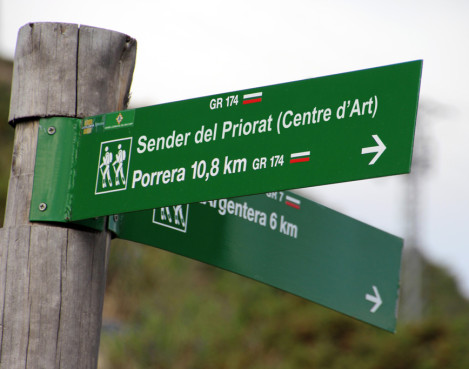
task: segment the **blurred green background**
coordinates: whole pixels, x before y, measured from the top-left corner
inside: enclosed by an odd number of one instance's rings
[[[111,247],[99,363],[99,369],[176,368],[226,369],[231,368],[355,368],[364,369],[409,368],[416,369],[445,368],[469,368],[469,302],[460,295],[454,279],[442,268],[423,260],[422,289],[423,308],[419,319],[399,315],[397,333],[393,335],[289,294],[236,275],[154,248],[114,239]],[[12,152],[14,129],[7,124],[12,64],[7,60],[0,59],[0,227],[3,222]],[[401,305],[407,303],[401,299]]]

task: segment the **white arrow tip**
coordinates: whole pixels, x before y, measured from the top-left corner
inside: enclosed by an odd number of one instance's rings
[[[361,153],[364,154],[375,153],[375,155],[371,161],[370,160],[369,165],[373,165],[379,158],[386,149],[386,147],[381,140],[378,135],[372,135],[373,138],[378,146],[363,148]]]
[[[374,295],[366,294],[365,296],[366,300],[370,301],[370,302],[374,303],[370,310],[371,313],[375,313],[379,308],[382,304],[382,300],[381,298],[377,287],[373,285],[372,287],[373,289]]]

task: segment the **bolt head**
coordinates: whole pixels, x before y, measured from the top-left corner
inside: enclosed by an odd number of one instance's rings
[[[51,135],[55,134],[56,130],[57,129],[53,126],[49,126],[47,131],[49,135]]]
[[[41,211],[45,211],[47,208],[47,204],[45,203],[40,203],[39,206],[39,210]]]

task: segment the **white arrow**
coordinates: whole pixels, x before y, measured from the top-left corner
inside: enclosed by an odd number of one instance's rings
[[[379,308],[382,304],[382,300],[378,291],[377,287],[373,285],[372,287],[374,292],[374,295],[366,294],[365,298],[369,301],[374,303],[374,305],[370,310],[371,313],[375,313]]]
[[[372,135],[373,138],[378,145],[378,146],[369,147],[365,148],[362,148],[362,154],[376,153],[376,154],[370,162],[369,165],[373,165],[379,158],[381,155],[386,149],[386,147],[377,135]]]

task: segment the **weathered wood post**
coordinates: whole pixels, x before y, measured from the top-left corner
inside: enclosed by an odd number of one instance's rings
[[[29,368],[96,368],[98,355],[106,274],[110,237],[108,233],[79,230],[59,224],[30,223],[29,218],[39,118],[51,116],[80,117],[126,109],[136,56],[136,40],[120,33],[91,27],[56,23],[36,23],[23,26],[19,31],[15,56],[9,121],[15,125],[15,140],[4,227],[0,232],[0,369]]]

